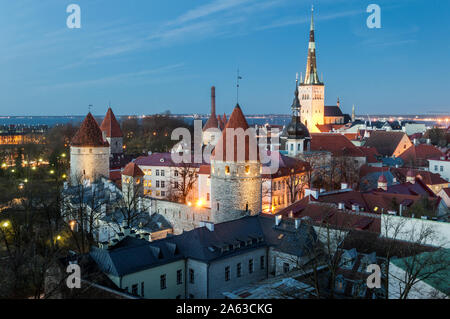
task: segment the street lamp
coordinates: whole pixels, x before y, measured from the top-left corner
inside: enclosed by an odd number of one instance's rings
[[[2,224],[2,227],[6,228],[10,225],[8,221],[3,221],[5,222],[2,222],[1,226]]]

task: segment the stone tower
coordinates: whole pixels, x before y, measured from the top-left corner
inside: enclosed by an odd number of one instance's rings
[[[215,87],[213,85],[211,88],[211,112],[210,116],[205,125],[203,128],[203,137],[202,137],[204,146],[209,144],[214,145],[217,143],[218,137],[219,134],[212,132],[212,129],[215,129],[220,130],[220,124],[216,115],[215,91]]]
[[[250,215],[258,214],[261,210],[262,191],[261,166],[257,144],[257,140],[253,130],[250,130],[246,120],[239,105],[236,105],[212,154],[211,167],[211,206],[212,222],[217,223],[238,218],[245,215],[252,214]]]
[[[90,112],[88,114],[81,125],[80,128],[72,140],[70,146],[70,174],[71,182],[74,186],[81,181],[86,180],[92,182],[101,177],[109,178],[109,146],[108,142],[103,140],[102,133],[98,124]]]
[[[294,95],[294,99],[291,107],[293,115],[291,121],[287,127],[286,131],[288,135],[286,146],[286,150],[288,151],[288,155],[294,157],[298,155],[310,150],[310,146],[311,138],[308,130],[306,126],[302,123],[301,118],[301,107],[298,96],[298,86],[296,82],[296,87]]]
[[[139,197],[143,195],[143,180],[144,172],[139,168],[137,164],[131,162],[127,164],[122,172],[122,194],[126,205],[137,205],[139,201]],[[136,209],[137,207],[133,208]]]
[[[108,142],[110,146],[110,154],[123,154],[123,134],[121,130],[120,126],[111,108],[108,109],[107,113],[100,127],[102,132],[103,140]]]
[[[316,126],[317,124],[321,125],[324,124],[324,90],[325,88],[323,83],[319,79],[317,70],[316,57],[315,37],[314,28],[313,11],[311,17],[310,33],[308,51],[306,70],[304,80],[301,80],[299,88],[299,98],[302,106],[301,115],[302,121],[311,133],[318,132],[320,131]]]

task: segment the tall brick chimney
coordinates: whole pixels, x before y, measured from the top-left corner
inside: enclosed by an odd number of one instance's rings
[[[212,86],[211,89],[211,117],[216,117],[216,111],[215,94],[215,86]]]

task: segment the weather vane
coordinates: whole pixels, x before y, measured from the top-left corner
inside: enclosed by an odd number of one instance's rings
[[[237,91],[237,105],[239,101],[239,80],[243,78],[239,75],[239,67],[237,70],[237,81],[236,85]]]

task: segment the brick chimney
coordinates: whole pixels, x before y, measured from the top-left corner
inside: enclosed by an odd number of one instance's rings
[[[211,116],[217,117],[216,116],[216,109],[215,92],[215,86],[212,86],[211,89]]]

